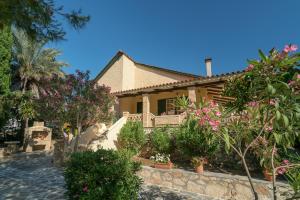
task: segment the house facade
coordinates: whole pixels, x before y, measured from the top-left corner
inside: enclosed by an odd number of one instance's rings
[[[180,72],[137,62],[123,52],[119,51],[109,62],[94,80],[96,84],[110,86],[111,92],[116,98],[114,109],[120,116],[125,115],[131,120],[138,120],[143,122],[144,127],[152,127],[168,125],[178,125],[185,119],[185,113],[181,113],[177,107],[175,102],[177,97],[187,96],[191,102],[198,103],[200,99],[204,97],[208,99],[212,99],[220,103],[224,103],[231,99],[220,95],[226,80],[240,73],[241,72],[212,76],[211,59],[205,59],[205,64],[207,75],[203,76]]]

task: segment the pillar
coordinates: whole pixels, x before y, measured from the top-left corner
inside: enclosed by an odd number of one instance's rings
[[[190,102],[195,104],[196,102],[196,87],[188,87],[188,97],[190,101]]]
[[[142,95],[143,101],[143,126],[146,127],[151,127],[151,122],[150,107],[150,95],[148,94],[144,94]]]

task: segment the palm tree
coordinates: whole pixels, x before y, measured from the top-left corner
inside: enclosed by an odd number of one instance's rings
[[[68,65],[63,62],[57,61],[56,57],[60,55],[60,51],[52,48],[45,48],[46,42],[44,41],[36,41],[27,36],[23,30],[14,29],[13,32],[14,37],[13,54],[13,63],[16,67],[16,75],[19,80],[20,88],[23,95],[29,90],[35,97],[39,97],[39,93],[43,88],[42,80],[49,80],[54,77],[64,77],[64,73],[61,68]],[[25,119],[25,128],[29,127],[28,126],[28,119]]]

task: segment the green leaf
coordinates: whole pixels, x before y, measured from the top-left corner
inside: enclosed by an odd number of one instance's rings
[[[275,88],[270,84],[268,84],[267,87],[267,91],[272,94],[276,92]]]
[[[264,61],[267,61],[267,58],[262,51],[263,50],[259,50],[259,54],[260,58]]]
[[[279,120],[280,120],[281,116],[281,114],[277,109],[276,114],[276,119]]]
[[[226,150],[230,150],[230,138],[227,132],[223,134],[224,139],[226,147]]]
[[[282,114],[283,119],[285,127],[288,127],[289,125],[289,120],[286,115]]]
[[[275,132],[273,133],[276,143],[280,144],[279,143],[281,142],[282,138],[283,137],[279,134]]]

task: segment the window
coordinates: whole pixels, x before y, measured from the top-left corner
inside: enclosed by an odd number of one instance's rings
[[[178,110],[179,110],[177,106],[176,108],[176,98],[170,98],[168,99],[162,99],[158,100],[158,115],[172,115],[179,114]]]
[[[142,113],[143,109],[143,103],[141,102],[137,102],[137,113]]]

